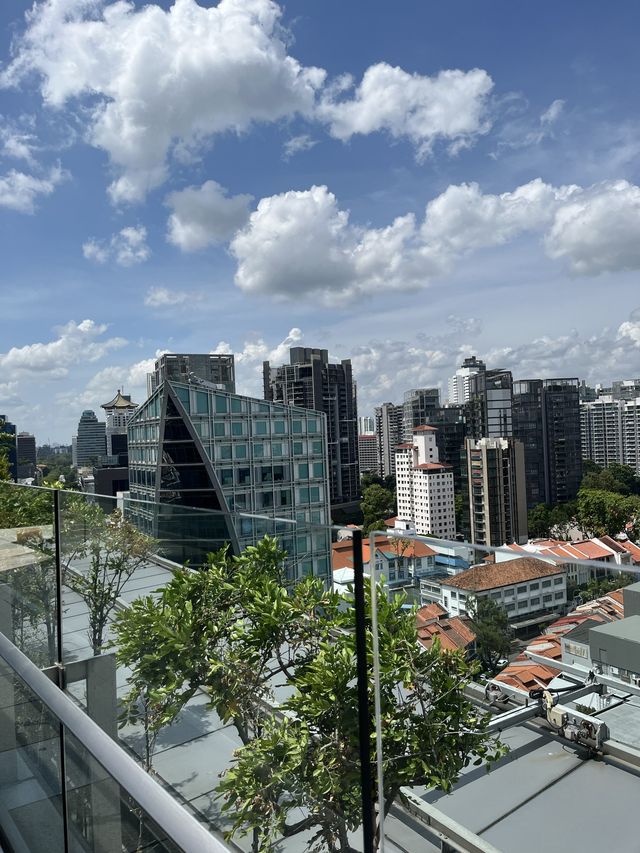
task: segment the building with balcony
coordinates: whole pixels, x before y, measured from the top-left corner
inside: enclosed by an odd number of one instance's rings
[[[479,373],[486,371],[486,364],[475,356],[465,358],[455,375],[448,380],[448,399],[450,404],[461,405],[469,401],[471,393],[471,388],[470,383],[471,377]]]
[[[468,521],[470,538],[473,543],[497,547],[515,542],[522,543],[528,541],[524,449],[522,443],[512,438],[483,438],[479,440],[467,439],[465,443]]]
[[[421,426],[414,430],[412,442],[399,445],[396,450],[396,471],[397,515],[398,519],[409,523],[410,527],[419,535],[430,535],[444,539],[454,539],[456,532],[453,471],[450,467],[439,461],[439,453],[436,440],[436,428],[429,426]]]
[[[404,406],[385,403],[375,409],[375,427],[380,473],[383,477],[395,475],[395,449],[403,440]]]
[[[427,424],[430,416],[440,407],[440,393],[438,388],[418,388],[405,391],[403,405],[403,438],[405,442],[411,441],[414,430],[418,427]]]
[[[369,434],[360,434],[358,437],[358,460],[360,477],[367,473],[380,476],[380,468],[378,452],[378,440],[374,432]]]
[[[88,467],[102,464],[106,453],[106,423],[99,420],[93,410],[84,410],[78,424],[78,430],[73,442],[72,464],[77,468]]]

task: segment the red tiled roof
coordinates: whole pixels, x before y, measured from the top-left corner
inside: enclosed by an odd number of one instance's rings
[[[435,556],[436,552],[424,543],[413,539],[409,540],[402,537],[378,535],[375,539],[375,547],[377,551],[392,553],[397,556],[409,559],[419,557]],[[347,539],[332,544],[332,566],[334,570],[353,566],[353,558],[352,539]],[[370,563],[370,541],[366,538],[362,544],[363,562],[366,564]]]
[[[585,555],[587,559],[596,559],[594,560],[609,558],[612,556],[610,551],[595,542],[591,540],[585,540],[573,543],[573,548]]]
[[[418,639],[426,648],[430,648],[437,637],[443,650],[454,651],[463,651],[475,641],[475,634],[467,624],[459,617],[454,617],[435,621],[418,627]]]
[[[429,425],[422,425],[413,428],[413,433],[429,431],[437,431],[437,428],[434,427]]]
[[[452,468],[452,466],[447,464],[441,463],[422,463],[415,466],[415,468],[419,469],[428,470],[444,470]]]
[[[423,606],[416,612],[416,620],[418,627],[431,621],[440,619],[447,616],[447,610],[440,605],[434,602]]]
[[[626,549],[618,542],[611,537],[607,535],[602,536],[598,537],[599,541],[613,550],[617,553],[624,553]]]
[[[493,564],[475,566],[456,575],[446,580],[444,585],[472,591],[483,591],[560,573],[563,569],[533,557],[524,557]]]
[[[628,540],[619,542],[625,550],[630,553],[632,557],[634,562],[640,562],[640,547],[634,543]]]
[[[397,445],[395,447],[396,450],[405,449],[413,449],[414,445],[411,443],[405,443]]]

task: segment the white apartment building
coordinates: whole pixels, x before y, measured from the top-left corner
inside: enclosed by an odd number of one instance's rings
[[[533,557],[524,557],[493,564],[475,566],[454,576],[437,581],[427,578],[420,581],[421,604],[435,602],[444,607],[451,616],[465,615],[472,611],[475,601],[480,598],[489,597],[506,610],[512,624],[525,621],[533,616],[560,609],[566,604],[566,572],[563,568]]]
[[[399,445],[395,453],[398,519],[409,522],[418,535],[428,535],[451,540],[456,534],[455,517],[453,475],[451,466],[440,463],[436,438],[436,428],[429,426],[415,427],[412,442]]]
[[[474,356],[465,360],[454,376],[448,380],[448,399],[450,404],[462,405],[470,400],[470,383],[471,377],[486,369],[485,364]]]
[[[637,475],[640,475],[640,398],[628,400],[616,399],[610,395],[604,395],[593,401],[581,403],[581,441],[583,458],[589,459],[605,468],[613,462],[631,466]]]

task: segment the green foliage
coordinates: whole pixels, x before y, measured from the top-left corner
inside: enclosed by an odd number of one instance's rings
[[[551,534],[551,521],[552,509],[548,504],[539,503],[528,512],[528,528],[529,536],[533,538],[548,538]]]
[[[9,463],[8,455],[0,450],[0,481],[9,481],[12,479],[11,475],[11,471]]]
[[[277,839],[312,830],[309,850],[350,851],[348,833],[357,829],[360,819],[358,716],[353,612],[317,578],[306,578],[291,588],[284,585],[283,554],[269,537],[236,558],[223,551],[210,556],[207,568],[200,572],[180,571],[157,599],[143,598],[116,616],[114,628],[118,659],[132,670],[131,690],[127,702],[131,708],[146,697],[157,712],[150,723],[153,729],[170,722],[199,687],[204,689],[221,720],[234,726],[243,744],[217,790],[232,821],[231,834],[251,834],[253,851],[272,850]],[[384,808],[386,812],[404,785],[420,784],[449,789],[467,763],[494,760],[504,749],[485,733],[488,719],[467,701],[462,690],[472,675],[461,655],[423,649],[416,641],[414,616],[402,610],[403,596],[390,600],[380,591],[378,607],[385,776]],[[282,684],[288,698],[277,706],[273,688]],[[376,761],[372,742],[371,761]]]
[[[592,578],[588,583],[581,586],[573,586],[568,589],[568,598],[571,599],[580,596],[583,602],[591,601],[613,591],[624,587],[636,581],[635,576],[627,573],[616,573],[611,576],[604,578]]]
[[[53,523],[53,504],[51,492],[28,487],[13,485],[7,482],[0,482],[0,528],[26,527],[34,525],[48,525]]]
[[[583,531],[590,536],[599,536],[604,535],[615,536],[625,529],[626,525],[631,522],[634,526],[634,534],[640,517],[640,498],[634,495],[626,497],[619,493],[596,489],[581,489],[578,495],[577,510],[578,523]]]
[[[473,629],[476,635],[476,651],[485,670],[493,674],[497,671],[497,663],[500,658],[508,656],[512,635],[506,610],[498,605],[493,599],[485,597],[477,600],[474,609],[471,614]]]
[[[613,463],[604,469],[597,466],[592,466],[585,472],[580,489],[591,490],[598,490],[614,492],[627,496],[640,494],[640,478],[636,477],[633,468],[617,463]]]
[[[377,484],[373,484],[364,489],[361,507],[363,514],[363,532],[366,534],[373,530],[385,529],[384,520],[395,513],[395,496],[393,492],[388,490]]]

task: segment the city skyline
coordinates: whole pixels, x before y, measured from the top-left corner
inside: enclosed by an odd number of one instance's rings
[[[82,409],[96,409],[119,388],[142,402],[147,371],[159,352],[235,352],[239,393],[259,395],[262,360],[280,363],[289,346],[326,347],[333,362],[351,357],[362,415],[385,401],[400,403],[405,389],[438,386],[446,398],[446,381],[470,353],[520,379],[577,376],[591,383],[640,375],[640,304],[636,281],[640,258],[636,236],[640,222],[636,34],[640,13],[635,4],[623,4],[613,17],[597,2],[540,5],[527,14],[503,1],[486,8],[460,0],[434,8],[417,4],[409,17],[382,3],[326,4],[316,8],[279,7],[264,0],[206,7],[189,0],[142,5],[40,2],[25,22],[31,3],[21,0],[0,8],[0,213],[4,267],[0,337],[0,410],[39,440],[68,443]],[[236,83],[236,98],[229,104],[222,80]],[[178,85],[181,109],[168,109]]]

